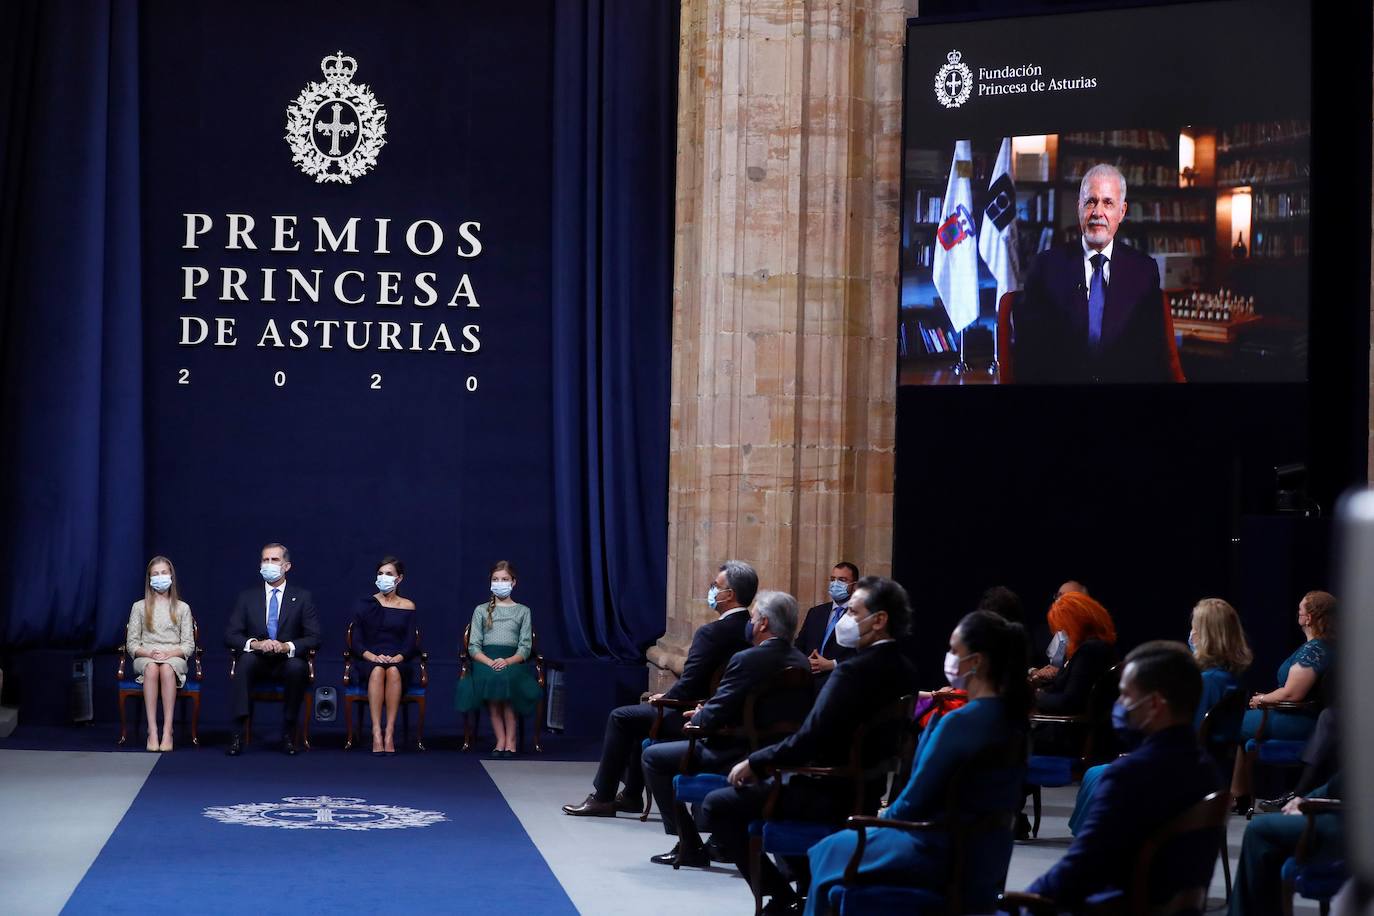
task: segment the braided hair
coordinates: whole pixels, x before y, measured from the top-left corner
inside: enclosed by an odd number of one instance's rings
[[[489,578],[499,572],[503,571],[509,574],[513,581],[518,578],[515,569],[509,561],[502,560],[495,563],[489,574]],[[484,630],[490,630],[494,624],[494,610],[497,600],[496,595],[492,594],[487,605],[487,618],[484,624]]]

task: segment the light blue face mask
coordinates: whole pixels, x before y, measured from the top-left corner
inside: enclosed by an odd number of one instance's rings
[[[491,583],[491,592],[495,597],[503,599],[510,596],[513,590],[513,583],[509,581],[493,580]]]
[[[708,590],[706,602],[712,611],[716,610],[717,606],[717,595],[719,591],[718,587],[713,584]]]
[[[833,580],[829,582],[829,596],[836,605],[842,605],[849,599],[849,588],[847,583],[837,580]]]
[[[168,591],[172,582],[172,577],[169,575],[154,575],[150,577],[150,585],[154,591],[161,593]]]
[[[376,586],[381,593],[390,593],[396,588],[397,576],[383,574],[379,574],[375,581]]]
[[[283,567],[278,564],[265,563],[260,566],[260,574],[265,581],[270,583],[281,579],[283,572]]]
[[[1067,634],[1061,630],[1056,633],[1047,652],[1050,665],[1056,668],[1063,668],[1067,652],[1068,638]]]
[[[1196,648],[1193,637],[1191,631],[1187,640],[1187,645],[1191,653],[1196,654]]]

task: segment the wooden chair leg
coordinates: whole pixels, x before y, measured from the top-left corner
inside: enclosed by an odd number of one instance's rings
[[[749,878],[755,906],[755,916],[761,916],[763,909],[762,889],[760,880],[763,854],[762,847],[762,837],[750,836],[750,851],[749,849],[751,872]]]
[[[344,749],[348,751],[352,747],[354,738],[355,706],[355,701],[353,697],[345,695],[344,700],[344,713],[346,720],[346,737]]]
[[[197,691],[190,694],[191,704],[191,721],[190,732],[193,747],[199,748],[198,733],[198,727],[200,708],[200,692]]]
[[[1229,905],[1232,892],[1232,882],[1231,871],[1229,865],[1229,852],[1227,838],[1223,829],[1223,833],[1220,851],[1223,869],[1226,898]]]
[[[544,701],[542,694],[536,708],[534,726],[534,749],[536,753],[542,753],[542,737],[545,714]]]
[[[472,746],[474,735],[474,719],[480,716],[480,711],[464,712],[464,736],[461,750],[465,752],[469,751]]]
[[[126,743],[128,730],[127,721],[127,703],[131,696],[120,691],[119,696],[119,708],[121,732],[116,745],[123,745]]]
[[[1281,911],[1284,916],[1293,916],[1294,912],[1293,899],[1295,892],[1294,882],[1290,879],[1283,882],[1280,898]]]
[[[313,717],[314,707],[314,699],[312,691],[307,690],[306,701],[306,716],[301,724],[302,734],[302,745],[305,750],[310,750],[309,734],[310,728],[310,722]]]
[[[1041,824],[1042,808],[1042,795],[1040,785],[1034,785],[1032,792],[1033,813],[1032,832],[1032,838],[1038,838],[1038,832]]]
[[[424,727],[426,711],[426,699],[423,695],[416,699],[415,704],[417,707],[417,730],[416,749],[423,752],[426,749],[424,743]]]

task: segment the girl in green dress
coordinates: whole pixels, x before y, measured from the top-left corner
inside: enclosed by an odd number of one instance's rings
[[[468,653],[473,663],[469,676],[460,679],[457,689],[456,705],[460,712],[476,712],[484,702],[488,708],[496,740],[495,757],[514,757],[517,715],[529,715],[537,709],[540,692],[535,673],[527,663],[532,653],[531,610],[510,597],[516,582],[515,570],[508,561],[499,561],[492,569],[490,576],[491,599],[475,608],[469,631]]]

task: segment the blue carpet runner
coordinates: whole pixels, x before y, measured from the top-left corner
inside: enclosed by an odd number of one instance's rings
[[[289,758],[257,744],[238,758],[227,758],[216,749],[179,750],[160,759],[135,800],[68,902],[64,913],[147,913],[152,909],[206,913],[310,913],[411,912],[576,913],[571,901],[475,756],[439,751],[375,758],[366,752],[320,749]]]

